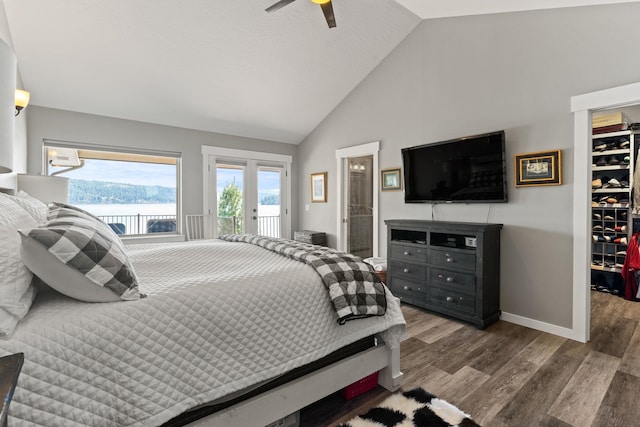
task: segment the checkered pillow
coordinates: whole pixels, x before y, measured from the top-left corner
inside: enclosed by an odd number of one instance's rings
[[[67,207],[51,206],[47,222],[36,228],[20,230],[22,241],[21,251],[23,260],[29,269],[51,287],[68,296],[90,302],[99,302],[140,299],[138,282],[132,265],[121,241],[105,223],[87,213]]]

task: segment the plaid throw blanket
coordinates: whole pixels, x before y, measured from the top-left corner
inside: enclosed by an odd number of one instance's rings
[[[335,310],[338,316],[338,323],[343,324],[349,320],[373,316],[383,316],[386,311],[386,298],[384,286],[369,264],[363,262],[361,258],[347,253],[329,248],[299,242],[286,239],[274,238],[249,234],[232,235],[220,235],[220,239],[228,241],[251,243],[288,257],[311,265],[321,277],[330,297]]]

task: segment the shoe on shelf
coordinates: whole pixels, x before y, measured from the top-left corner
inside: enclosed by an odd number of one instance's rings
[[[616,156],[611,156],[608,162],[606,163],[609,165],[619,165],[620,163],[620,159]]]
[[[604,232],[610,233],[614,233],[616,232],[615,228],[607,227],[605,227],[604,230]]]
[[[615,238],[613,242],[617,244],[622,244],[626,245],[627,243],[627,239],[626,237],[622,237],[620,238]]]
[[[598,231],[602,231],[603,229],[604,228],[600,225],[596,225],[594,226],[593,226],[592,230],[598,232]]]
[[[603,181],[599,178],[592,180],[592,189],[597,189],[602,187],[603,186],[602,182]]]
[[[604,220],[607,221],[612,221],[614,220],[613,216],[609,215],[605,215]]]
[[[621,149],[626,149],[630,147],[630,143],[629,140],[625,138],[621,138],[620,142],[619,140],[618,148]]]
[[[605,157],[603,156],[602,156],[596,161],[596,165],[599,166],[607,166],[607,161]]]
[[[607,143],[602,143],[594,146],[594,151],[604,151],[607,147]]]
[[[621,187],[621,183],[615,178],[610,178],[604,186],[606,188],[619,188]]]
[[[616,251],[616,256],[619,257],[626,256],[627,252],[625,251],[618,251],[617,253]]]
[[[616,232],[626,232],[626,226],[616,226],[615,229]]]
[[[619,202],[617,198],[614,196],[609,196],[606,200],[606,202],[611,204],[615,204]]]
[[[602,214],[597,213],[593,213],[592,218],[596,220],[600,220],[602,218],[601,215]]]
[[[618,211],[617,214],[619,220],[626,220],[627,218],[627,212],[625,211]]]

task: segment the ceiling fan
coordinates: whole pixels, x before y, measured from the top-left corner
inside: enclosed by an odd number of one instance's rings
[[[312,2],[320,5],[324,14],[326,20],[329,27],[330,28],[336,27],[336,23],[331,1],[332,0],[311,0]],[[273,12],[291,3],[296,0],[280,0],[264,10],[268,12]]]

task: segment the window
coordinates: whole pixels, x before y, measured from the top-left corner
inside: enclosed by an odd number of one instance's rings
[[[142,235],[150,233],[180,233],[179,178],[180,159],[178,153],[169,153],[154,151],[112,151],[113,147],[101,147],[68,143],[60,144],[45,140],[45,150],[47,174],[69,177],[69,203],[90,212],[106,222],[119,235]]]

